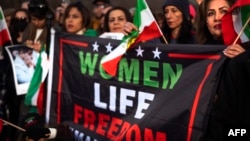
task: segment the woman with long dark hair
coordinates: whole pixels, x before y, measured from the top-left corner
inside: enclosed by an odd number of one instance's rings
[[[23,40],[23,33],[30,21],[30,16],[27,10],[25,9],[17,9],[12,16],[10,23],[9,30],[11,35],[12,41],[12,42],[14,45],[17,44],[21,44]]]

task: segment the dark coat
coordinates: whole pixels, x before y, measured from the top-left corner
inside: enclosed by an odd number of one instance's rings
[[[230,128],[243,128],[247,127],[249,130],[250,124],[250,51],[247,51],[230,60],[227,65],[223,73],[221,78],[221,82],[218,89],[218,96],[212,111],[207,133],[206,138],[207,141],[223,141],[228,140],[227,136]],[[250,129],[248,132],[250,133]],[[235,139],[239,141],[239,139]]]

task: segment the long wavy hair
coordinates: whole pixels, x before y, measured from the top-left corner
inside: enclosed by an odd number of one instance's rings
[[[196,39],[197,43],[201,44],[205,44],[206,43],[210,40],[214,38],[213,37],[209,30],[207,26],[207,12],[208,4],[212,1],[210,0],[203,0],[200,4],[198,8],[198,10],[196,18]],[[228,6],[232,6],[234,4],[235,0],[224,0],[230,5]]]

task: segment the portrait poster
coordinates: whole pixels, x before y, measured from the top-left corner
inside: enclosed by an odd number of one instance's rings
[[[37,60],[39,55],[39,53],[31,48],[28,47],[24,45],[14,45],[12,46],[7,46],[6,49],[11,62],[13,73],[16,91],[17,95],[21,95],[26,94],[32,77],[35,69]]]

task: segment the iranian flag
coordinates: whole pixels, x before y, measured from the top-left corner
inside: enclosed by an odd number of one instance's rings
[[[44,81],[48,73],[49,67],[49,63],[47,55],[43,46],[42,49],[37,61],[35,70],[29,86],[27,93],[25,97],[25,104],[29,106],[34,107],[40,114],[42,113],[43,103],[44,85]]]
[[[11,37],[9,33],[7,25],[5,19],[2,8],[0,6],[0,46],[4,46],[4,44],[5,44],[10,41],[11,41]]]
[[[230,9],[227,14],[224,15],[222,19],[222,30],[224,42],[225,45],[229,45],[234,43],[235,40],[243,28],[244,24],[247,23],[248,20],[250,16],[250,0],[237,0],[233,6]],[[243,43],[249,41],[250,37],[250,28],[249,24],[248,24],[241,34],[239,40],[238,39],[237,43]]]
[[[106,72],[112,76],[116,76],[117,66],[118,64],[123,55],[124,54],[125,54],[128,49],[129,48],[135,44],[140,42],[149,40],[162,36],[162,33],[154,17],[145,0],[137,0],[136,10],[133,22],[135,25],[139,30],[140,31],[134,31],[129,35],[124,37],[120,45],[111,52],[101,60],[101,64],[103,68]]]

